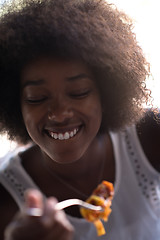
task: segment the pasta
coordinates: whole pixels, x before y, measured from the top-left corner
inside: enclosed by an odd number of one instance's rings
[[[92,194],[86,201],[88,203],[90,203],[97,206],[101,206],[104,210],[105,211],[95,211],[83,208],[83,207],[80,208],[80,212],[81,214],[87,221],[92,222],[95,226],[97,231],[97,235],[100,236],[105,234],[105,229],[101,220],[107,221],[109,216],[111,212],[111,206],[114,193],[114,191],[113,184],[107,181],[102,181],[102,183],[98,185],[96,189],[94,190]]]

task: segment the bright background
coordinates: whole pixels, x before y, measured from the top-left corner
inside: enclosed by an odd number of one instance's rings
[[[159,12],[160,6],[160,1],[158,0],[131,0],[133,1],[127,0],[107,0],[112,3],[113,3],[121,10],[125,12],[133,19],[135,28],[134,29],[135,32],[140,45],[143,49],[146,57],[149,62],[150,62],[151,66],[152,79],[150,79],[147,85],[152,91],[152,95],[154,99],[154,105],[160,107],[160,96],[159,92],[160,86],[160,60],[159,62],[160,56],[160,10]]]
[[[108,0],[108,2],[113,3],[121,10],[127,13],[134,21],[135,26],[134,30],[137,36],[137,40],[143,49],[147,59],[151,65],[151,70],[153,78],[149,80],[147,85],[152,91],[152,95],[154,98],[154,105],[160,107],[160,96],[159,92],[160,86],[160,60],[159,62],[160,56],[160,13],[159,11],[160,7],[160,0]],[[5,136],[0,136],[0,158],[9,150],[15,148],[15,143],[7,141]],[[0,0],[1,4],[4,0]]]

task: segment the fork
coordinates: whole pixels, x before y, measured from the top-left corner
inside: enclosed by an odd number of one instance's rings
[[[61,210],[68,207],[75,205],[78,205],[84,208],[89,209],[94,211],[98,211],[103,212],[103,208],[100,206],[96,206],[86,202],[79,199],[68,199],[57,203],[55,207],[56,210]],[[39,217],[43,215],[43,210],[39,208],[29,208],[25,209],[25,214],[29,215],[27,216],[32,216]]]

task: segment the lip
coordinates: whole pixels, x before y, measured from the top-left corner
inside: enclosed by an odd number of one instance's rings
[[[46,132],[47,131],[51,131],[57,133],[64,133],[68,131],[72,131],[76,128],[79,128],[83,125],[81,124],[74,124],[76,125],[72,125],[63,127],[47,126],[44,128]]]
[[[52,127],[45,128],[44,132],[48,135],[46,136],[48,136],[54,140],[67,140],[71,139],[77,135],[81,129],[82,127],[82,125],[77,125],[79,126],[73,126],[62,128],[50,128]]]

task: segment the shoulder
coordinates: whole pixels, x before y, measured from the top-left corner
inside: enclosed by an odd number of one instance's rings
[[[140,120],[140,123],[151,124],[152,126],[156,126],[160,128],[160,109],[152,109],[154,110],[150,109],[146,109],[144,117]]]
[[[145,115],[137,125],[137,131],[140,137],[142,136],[147,138],[146,140],[151,144],[152,144],[150,140],[152,139],[154,142],[158,142],[156,141],[160,140],[160,110],[158,110],[155,112],[149,109],[147,109]]]
[[[12,172],[13,167],[15,166],[16,162],[12,163],[15,158],[16,158],[17,154],[16,150],[15,150],[8,152],[5,156],[0,159],[0,217],[0,239],[4,239],[3,238],[4,231],[6,227],[12,220],[14,216],[18,210],[19,209],[17,205],[12,197],[5,187],[5,185],[6,184],[2,185],[1,181],[4,183],[6,182],[7,185],[11,183],[9,182],[13,182],[11,178],[10,171]]]
[[[140,142],[145,153],[150,162],[153,166],[153,167],[159,171],[160,171],[160,160],[159,162],[160,156],[160,112],[158,109],[156,112],[154,112],[149,109],[147,109],[144,117],[137,125],[137,132]]]
[[[18,207],[10,195],[4,187],[0,184],[0,216],[1,216],[0,221],[0,239],[3,239],[3,234],[6,227],[11,221],[18,210]]]

